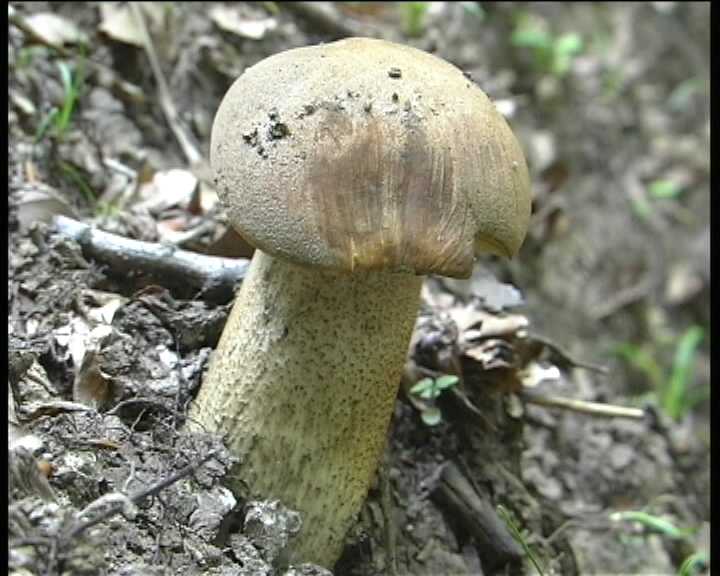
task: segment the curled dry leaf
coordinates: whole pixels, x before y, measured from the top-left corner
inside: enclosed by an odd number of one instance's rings
[[[109,400],[111,389],[109,377],[100,370],[96,354],[113,331],[111,324],[115,313],[128,299],[115,294],[93,290],[84,290],[78,304],[83,316],[75,315],[69,323],[55,330],[53,336],[57,344],[62,348],[66,349],[76,369],[73,391],[73,400],[87,406],[95,407]]]
[[[489,311],[498,312],[515,308],[524,304],[524,300],[520,291],[512,285],[500,282],[492,272],[480,268],[476,270],[470,281],[443,278],[441,282],[448,291],[464,300],[474,299],[479,300],[483,308]]]
[[[31,414],[35,412],[38,407],[51,401],[55,398],[55,393],[53,385],[51,383],[45,370],[36,359],[31,366],[27,369],[15,383],[11,382],[14,404],[14,413],[18,422],[22,423],[30,419]]]
[[[477,307],[473,302],[463,305],[451,307],[447,312],[457,327],[459,335],[457,339],[458,345],[462,348],[472,347],[476,343],[489,338],[500,338],[525,337],[529,323],[527,317],[519,314],[504,314],[494,313]]]
[[[98,348],[102,341],[110,335],[112,331],[111,327],[105,324],[100,324],[93,327],[84,319],[78,316],[74,316],[69,323],[54,330],[52,335],[59,346],[67,351],[66,357],[69,356],[72,360],[75,367],[79,368],[82,364],[85,357],[86,353],[89,348]]]
[[[141,48],[145,45],[141,28],[134,16],[130,7],[127,3],[118,3],[102,2],[100,6],[101,23],[98,30],[113,40]],[[164,8],[161,3],[143,2],[139,4],[153,26],[162,25]]]
[[[73,208],[57,190],[43,183],[36,182],[21,187],[15,191],[17,210],[17,218],[20,230],[25,231],[33,224],[37,222],[50,222],[55,215],[63,215],[69,217],[78,218]]]
[[[491,370],[503,368],[508,369],[514,367],[515,359],[515,355],[512,345],[506,341],[501,339],[488,339],[475,346],[464,351],[464,356],[469,358],[480,364],[483,370]]]
[[[561,378],[561,374],[559,368],[555,366],[533,361],[528,364],[525,368],[518,373],[524,387],[536,387],[541,383],[547,381],[553,381],[558,382]]]
[[[156,172],[150,181],[141,185],[139,191],[139,202],[134,208],[139,209],[145,209],[154,214],[158,214],[167,209],[174,206],[186,207],[191,201],[198,185],[198,178],[189,170],[175,168]]]
[[[72,22],[54,13],[48,12],[41,12],[29,15],[25,19],[25,24],[28,26],[29,30],[46,44],[57,48],[61,48],[68,44],[79,44],[88,42],[87,35],[82,31]]]
[[[461,346],[489,338],[518,337],[524,337],[529,323],[527,317],[520,315],[507,315],[501,316],[479,312],[475,317],[480,320],[472,324],[461,332],[460,341]]]
[[[105,404],[110,400],[112,393],[112,389],[110,376],[101,370],[98,355],[95,350],[90,350],[86,353],[82,364],[76,375],[73,385],[73,399],[77,402],[90,407],[99,407]]]
[[[241,16],[237,9],[219,5],[210,10],[210,16],[213,22],[222,30],[234,34],[243,38],[254,40],[259,40],[263,38],[267,32],[274,30],[277,26],[277,20],[274,18],[252,19],[248,19]]]

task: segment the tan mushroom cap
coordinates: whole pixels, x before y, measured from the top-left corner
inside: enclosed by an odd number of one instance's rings
[[[219,194],[237,231],[252,244],[269,254],[298,263],[339,270],[380,269],[468,278],[476,253],[483,251],[510,257],[518,251],[527,231],[531,204],[529,178],[523,153],[509,126],[484,93],[455,66],[417,49],[380,40],[352,38],[328,44],[299,48],[276,54],[247,69],[226,94],[218,110],[212,130],[211,160]]]

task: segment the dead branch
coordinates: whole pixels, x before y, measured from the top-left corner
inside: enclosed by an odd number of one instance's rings
[[[195,463],[193,462],[172,475],[144,489],[137,492],[130,496],[126,496],[119,494],[114,498],[109,506],[95,516],[89,519],[77,522],[64,537],[67,540],[71,540],[77,537],[90,528],[122,512],[128,508],[128,504],[134,505],[138,504],[147,497],[156,495],[166,488],[197,470],[211,459],[215,457],[217,453],[212,451]],[[94,501],[85,510],[87,511],[92,508],[95,503]]]
[[[114,274],[123,275],[142,273],[156,279],[159,284],[164,285],[170,284],[199,292],[198,297],[216,302],[228,302],[233,298],[235,286],[245,277],[249,260],[210,256],[180,249],[173,246],[130,239],[96,229],[88,225],[63,216],[54,216],[53,224],[57,232],[74,240],[80,245],[84,255],[109,266]]]
[[[167,122],[191,167],[204,162],[205,161],[189,133],[181,123],[158,58],[141,9],[138,3],[130,1],[129,6],[140,30],[145,50],[147,54],[155,80],[157,84],[159,101]]]
[[[501,566],[511,562],[515,562],[522,558],[523,552],[519,545],[513,538],[491,504],[480,494],[476,490],[454,462],[450,462],[443,470],[437,487],[433,495],[452,516],[465,526],[468,531],[477,541],[478,549],[482,550],[484,555],[483,564],[487,563],[488,567]]]
[[[594,364],[586,361],[574,358],[558,344],[548,338],[532,332],[528,337],[529,340],[536,342],[547,348],[553,354],[557,357],[559,361],[567,366],[580,368],[602,374],[606,374],[610,371],[606,366]]]
[[[654,273],[648,273],[645,277],[635,284],[620,290],[606,300],[593,306],[589,313],[590,317],[596,321],[604,320],[618,311],[645,298],[651,293],[656,282]]]
[[[521,396],[526,402],[547,407],[559,408],[596,416],[615,417],[619,417],[631,419],[641,419],[645,418],[646,412],[642,409],[592,402],[557,396],[549,396],[523,391]]]

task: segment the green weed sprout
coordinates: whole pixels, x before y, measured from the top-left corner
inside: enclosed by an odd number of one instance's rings
[[[693,371],[698,348],[704,337],[704,330],[699,326],[693,325],[680,337],[675,350],[673,366],[668,376],[652,353],[641,347],[628,343],[617,346],[615,352],[633,367],[644,373],[654,387],[659,406],[667,414],[676,421],[680,421],[690,409],[707,397],[709,390],[705,388],[695,391],[688,389],[693,377]]]
[[[532,49],[536,68],[544,74],[551,74],[557,77],[564,77],[569,70],[574,57],[583,51],[584,45],[582,38],[576,33],[568,33],[556,36],[549,30],[544,21],[534,18],[526,14],[519,18],[511,37],[511,42],[514,47]]]
[[[420,37],[424,31],[425,27],[425,17],[429,7],[429,2],[402,2],[401,7],[405,34],[410,37]]]
[[[36,132],[35,139],[36,143],[42,140],[51,128],[55,137],[61,139],[67,131],[71,123],[74,111],[79,100],[84,83],[84,59],[81,57],[75,70],[67,63],[62,61],[58,62],[58,66],[63,89],[63,100],[60,108],[53,107],[40,123]]]
[[[686,558],[680,567],[678,574],[678,576],[693,576],[701,574],[705,570],[707,569],[709,559],[706,553],[698,550]]]
[[[673,539],[685,539],[692,535],[695,531],[694,529],[682,529],[677,527],[670,521],[662,517],[651,514],[644,511],[636,511],[631,510],[627,511],[620,511],[611,513],[609,517],[612,522],[634,522],[638,523],[648,530],[658,533]]]
[[[421,418],[426,425],[430,426],[434,426],[438,424],[442,421],[442,415],[439,408],[434,405],[434,401],[446,390],[457,384],[460,379],[454,375],[442,375],[437,378],[424,378],[419,381],[410,389],[410,393],[430,402],[429,406],[421,411]]]
[[[529,560],[533,565],[540,576],[544,576],[544,572],[539,563],[538,559],[532,551],[521,531],[513,520],[509,511],[501,505],[497,505],[496,510],[506,524],[514,539],[520,544]]]
[[[668,519],[639,510],[630,510],[611,513],[608,518],[614,522],[634,522],[639,524],[649,531],[660,534],[669,538],[677,540],[687,540],[698,531],[693,528],[679,528],[672,522]],[[701,572],[707,566],[708,558],[707,554],[701,551],[696,551],[684,560],[678,572],[678,576],[692,576]]]

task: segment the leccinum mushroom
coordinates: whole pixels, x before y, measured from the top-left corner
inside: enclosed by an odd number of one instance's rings
[[[380,40],[355,38],[278,53],[247,69],[226,94],[215,117],[211,140],[211,161],[219,194],[235,229],[257,249],[190,415],[206,427],[227,435],[230,449],[241,461],[232,471],[233,488],[242,496],[277,498],[303,513],[304,527],[290,554],[293,561],[311,561],[331,568],[341,552],[344,538],[366,496],[382,452],[417,311],[422,275],[431,273],[464,279],[470,275],[476,253],[488,252],[511,257],[524,240],[530,213],[529,177],[521,148],[506,123],[483,92],[454,66],[420,50]]]

